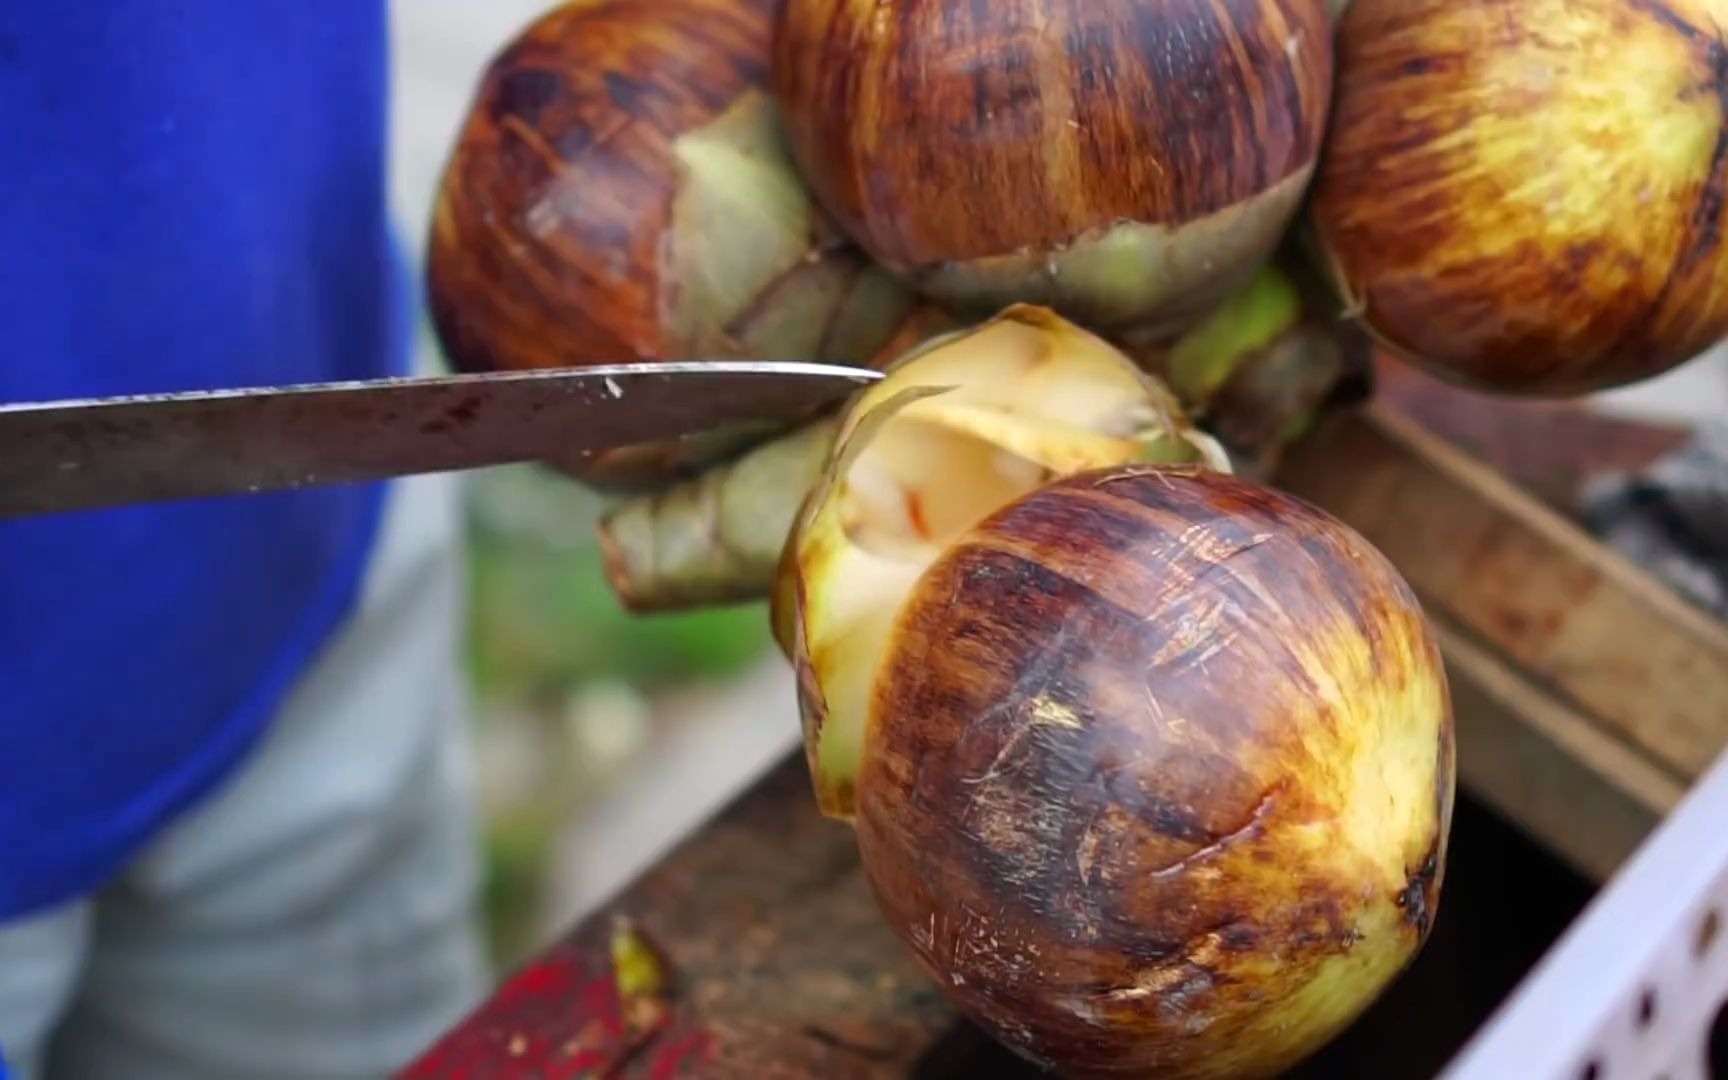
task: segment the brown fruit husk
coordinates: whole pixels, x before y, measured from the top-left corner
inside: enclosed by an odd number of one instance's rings
[[[1665,0],[1662,4],[1602,0],[1353,0],[1339,23],[1335,105],[1307,221],[1319,259],[1359,324],[1388,347],[1440,377],[1482,390],[1521,395],[1572,396],[1647,379],[1690,359],[1728,334],[1728,265],[1720,228],[1728,180],[1728,90],[1724,89],[1721,28],[1728,23],[1728,0]]]
[[[1357,533],[1315,508],[1256,483],[1195,466],[1131,465],[1056,478],[955,536],[891,603],[897,612],[876,642],[871,676],[846,686],[812,662],[801,665],[801,693],[868,714],[854,792],[860,855],[886,919],[961,1011],[1009,1047],[1064,1076],[1154,1076],[1179,1080],[1275,1077],[1345,1029],[1413,959],[1429,932],[1442,883],[1455,785],[1452,715],[1441,658],[1414,596],[1394,568]],[[822,589],[804,589],[800,614],[808,637],[842,614]]]
[[[1155,323],[1177,326],[1210,307],[1264,263],[1297,213],[1324,137],[1332,75],[1332,22],[1324,0],[1231,0],[1217,4],[1149,4],[1139,0],[1022,0],[989,4],[951,0],[883,7],[849,0],[786,0],[776,35],[774,79],[793,153],[821,203],[874,258],[944,304],[982,314],[1016,302],[1039,303],[1098,330]]]
[[[913,306],[913,293],[869,261],[813,203],[788,155],[766,84],[774,3],[769,0],[589,0],[558,6],[533,22],[494,59],[485,73],[442,178],[430,234],[427,275],[432,321],[452,364],[463,370],[520,369],[648,360],[748,358],[864,363],[878,353]],[[763,423],[555,463],[597,488],[628,491],[660,487],[809,416],[764,416]]]

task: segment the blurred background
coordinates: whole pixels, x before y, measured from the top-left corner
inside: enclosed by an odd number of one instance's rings
[[[489,870],[488,916],[497,963],[512,966],[623,885],[774,761],[799,743],[792,678],[768,637],[765,609],[755,606],[685,617],[634,618],[623,613],[605,586],[592,536],[600,501],[577,487],[531,467],[475,473],[468,488],[472,590],[470,664],[478,697],[476,724]],[[546,0],[393,0],[395,43],[394,197],[401,228],[418,258],[444,157],[482,69],[494,52],[551,3]],[[1660,379],[1602,398],[1603,407],[1626,413],[1696,422],[1728,418],[1728,352],[1722,351]],[[437,349],[424,326],[420,342],[430,363]]]

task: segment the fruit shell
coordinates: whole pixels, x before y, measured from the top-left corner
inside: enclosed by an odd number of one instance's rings
[[[487,67],[442,177],[429,238],[427,285],[432,323],[454,367],[476,371],[655,360],[744,357],[866,363],[891,339],[914,297],[851,244],[813,202],[786,151],[767,81],[773,0],[591,0],[557,6],[524,29]],[[791,416],[702,438],[625,449],[561,465],[604,490],[659,488],[807,416]]]
[[[1720,235],[1728,172],[1728,58],[1718,28],[1728,24],[1728,1],[1522,0],[1353,0],[1339,23],[1335,106],[1307,222],[1314,246],[1348,307],[1383,344],[1438,376],[1481,390],[1522,395],[1573,396],[1645,380],[1690,359],[1728,334],[1728,257]]]
[[[1204,468],[1130,465],[1063,478],[1001,510],[947,550],[917,581],[876,679],[856,798],[859,850],[884,915],[953,1002],[1002,1043],[1067,1075],[1151,1075],[1174,1078],[1273,1076],[1316,1049],[1354,1019],[1412,959],[1427,936],[1442,883],[1455,773],[1450,702],[1440,657],[1414,597],[1394,569],[1355,533],[1304,502]]]

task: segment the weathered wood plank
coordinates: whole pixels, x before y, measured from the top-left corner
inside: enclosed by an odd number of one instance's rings
[[[953,1022],[953,1012],[882,921],[863,875],[850,829],[818,816],[801,753],[790,758],[669,855],[602,912],[514,977],[473,1019],[447,1036],[404,1075],[415,1080],[485,1076],[524,1078],[727,1076],[759,1078],[850,1078],[903,1076]],[[613,915],[629,916],[666,956],[674,978],[669,1024],[638,1039],[627,1028],[613,987],[607,940]]]
[[[1544,503],[1566,514],[1577,511],[1584,482],[1608,472],[1638,469],[1679,448],[1692,434],[1686,426],[1606,415],[1583,401],[1509,398],[1470,390],[1441,382],[1384,353],[1375,358],[1374,398],[1382,407],[1410,419]]]

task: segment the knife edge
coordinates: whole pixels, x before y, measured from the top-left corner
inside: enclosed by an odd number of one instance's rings
[[[698,437],[726,425],[775,419],[834,401],[882,377],[879,371],[824,364],[762,361],[682,361],[290,385],[0,405],[0,518],[350,483],[590,454],[648,442]]]

